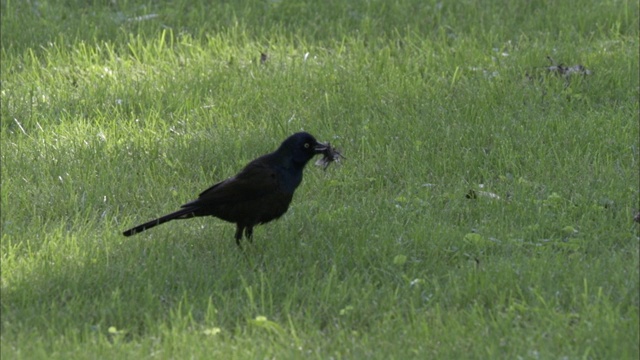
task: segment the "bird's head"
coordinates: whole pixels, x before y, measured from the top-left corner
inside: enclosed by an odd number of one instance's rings
[[[300,132],[292,135],[283,142],[277,152],[289,154],[294,164],[298,166],[304,167],[311,158],[318,154],[322,153],[327,149],[327,145],[318,142],[311,134],[304,132]]]

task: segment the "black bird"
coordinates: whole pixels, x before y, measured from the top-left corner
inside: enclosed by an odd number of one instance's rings
[[[300,132],[287,138],[276,151],[253,160],[236,175],[212,186],[200,194],[198,198],[181,206],[180,210],[163,216],[132,228],[124,232],[123,235],[130,236],[172,220],[203,216],[214,216],[229,222],[236,223],[235,241],[239,247],[243,232],[247,239],[251,241],[254,226],[266,223],[278,218],[287,211],[295,190],[301,184],[304,166],[317,154],[325,153],[331,148],[329,144],[319,143],[310,133]]]

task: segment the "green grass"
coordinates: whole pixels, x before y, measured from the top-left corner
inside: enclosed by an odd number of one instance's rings
[[[214,4],[204,1],[26,2],[3,0],[1,4],[1,82],[1,354],[3,358],[314,358],[637,359],[639,355],[639,226],[631,220],[639,208],[639,5],[633,1],[595,1],[578,6],[564,1],[352,1],[348,2],[242,1]],[[273,150],[287,135],[303,129],[340,148],[348,160],[325,171],[310,165],[288,213],[279,220],[256,229],[254,242],[242,255],[233,241],[234,226],[212,218],[169,223],[129,239],[120,234],[124,229],[177,208],[210,185],[235,173],[252,158]],[[583,64],[594,74],[566,81],[545,72],[547,54],[566,65]],[[268,62],[260,64],[260,52],[269,53]]]

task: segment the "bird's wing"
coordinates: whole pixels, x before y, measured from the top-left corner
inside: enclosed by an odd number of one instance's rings
[[[186,204],[182,207],[189,207],[203,205],[216,204],[235,203],[255,199],[277,190],[278,188],[278,173],[272,168],[259,162],[254,161],[246,166],[240,173],[235,176],[214,185],[201,193],[197,199]]]

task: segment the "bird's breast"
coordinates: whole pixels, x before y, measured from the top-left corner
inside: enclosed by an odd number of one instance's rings
[[[298,186],[299,186],[302,180],[302,171],[293,171],[289,169],[286,169],[279,172],[278,186],[280,191],[286,193],[293,194]]]
[[[288,209],[293,197],[293,193],[285,193],[277,192],[269,196],[266,196],[257,206],[255,210],[258,217],[256,221],[261,223],[265,223],[278,218],[282,216]]]

